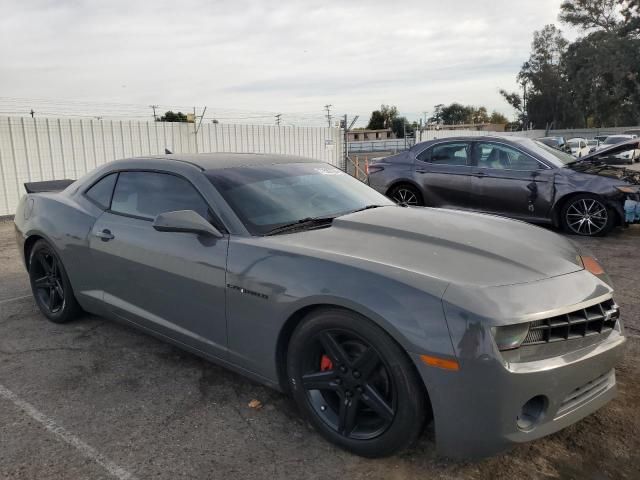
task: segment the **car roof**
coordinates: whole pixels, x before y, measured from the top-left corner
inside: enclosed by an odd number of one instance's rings
[[[212,170],[236,167],[244,167],[266,165],[297,163],[319,163],[322,161],[294,155],[273,154],[267,153],[263,154],[257,153],[203,153],[201,154],[170,154],[151,157],[155,159],[179,161],[193,165],[203,170]]]

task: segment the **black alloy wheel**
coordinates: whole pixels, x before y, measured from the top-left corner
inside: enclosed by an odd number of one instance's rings
[[[307,394],[308,400],[319,417],[337,432],[348,438],[357,439],[367,439],[374,438],[384,432],[389,426],[394,418],[397,399],[397,394],[389,374],[389,369],[374,348],[361,338],[350,332],[338,330],[324,330],[317,335],[306,359],[304,369],[306,373],[302,375],[302,384]]]
[[[37,304],[42,313],[50,320],[57,323],[64,323],[76,317],[81,311],[78,305],[62,263],[57,255],[48,243],[43,240],[38,240],[33,248],[29,260],[29,276],[33,294]]]
[[[297,327],[290,341],[287,368],[291,392],[298,405],[322,434],[333,442],[359,455],[373,457],[388,455],[409,446],[418,436],[424,424],[427,396],[415,369],[406,354],[383,330],[363,317],[351,312],[338,309],[328,309],[313,313]]]
[[[407,185],[399,185],[391,190],[389,197],[398,204],[402,204],[410,206],[424,206],[424,202],[420,193],[415,187]]]
[[[594,195],[584,194],[572,198],[565,204],[562,210],[562,221],[564,229],[569,233],[584,236],[599,236],[604,235],[610,231],[613,227],[614,221],[614,214],[604,203],[601,199]]]

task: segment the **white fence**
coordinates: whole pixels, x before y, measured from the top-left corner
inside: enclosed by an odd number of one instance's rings
[[[76,179],[97,166],[116,159],[139,156],[165,154],[165,148],[174,153],[232,152],[293,154],[313,158],[343,167],[343,138],[339,128],[325,128],[248,125],[202,124],[196,136],[193,123],[174,123],[107,120],[15,117],[0,117],[0,216],[13,214],[24,189],[24,182],[69,178]]]

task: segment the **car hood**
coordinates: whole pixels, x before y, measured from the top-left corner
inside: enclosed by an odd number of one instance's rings
[[[581,161],[592,160],[596,159],[597,157],[614,155],[632,149],[640,149],[640,138],[634,138],[617,144],[611,145],[600,145],[596,150],[596,151],[586,155],[581,158]]]
[[[355,213],[336,218],[331,227],[321,229],[270,237],[282,247],[292,247],[296,250],[313,250],[320,255],[351,262],[362,268],[392,271],[403,270],[424,275],[444,281],[479,286],[497,286],[532,282],[584,269],[575,247],[570,241],[550,231],[521,222],[496,216],[433,208],[405,208],[398,206],[389,206]]]

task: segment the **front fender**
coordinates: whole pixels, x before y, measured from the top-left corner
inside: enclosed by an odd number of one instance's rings
[[[315,306],[332,305],[355,311],[379,325],[408,352],[454,357],[453,349],[443,311],[441,297],[447,284],[439,284],[439,288],[428,293],[424,287],[424,277],[410,272],[403,272],[395,277],[375,271],[375,266],[367,262],[344,258],[332,259],[261,247],[253,240],[240,239],[230,242],[227,269],[227,313],[229,350],[232,361],[276,382],[278,381],[276,344],[287,321],[299,311]]]

